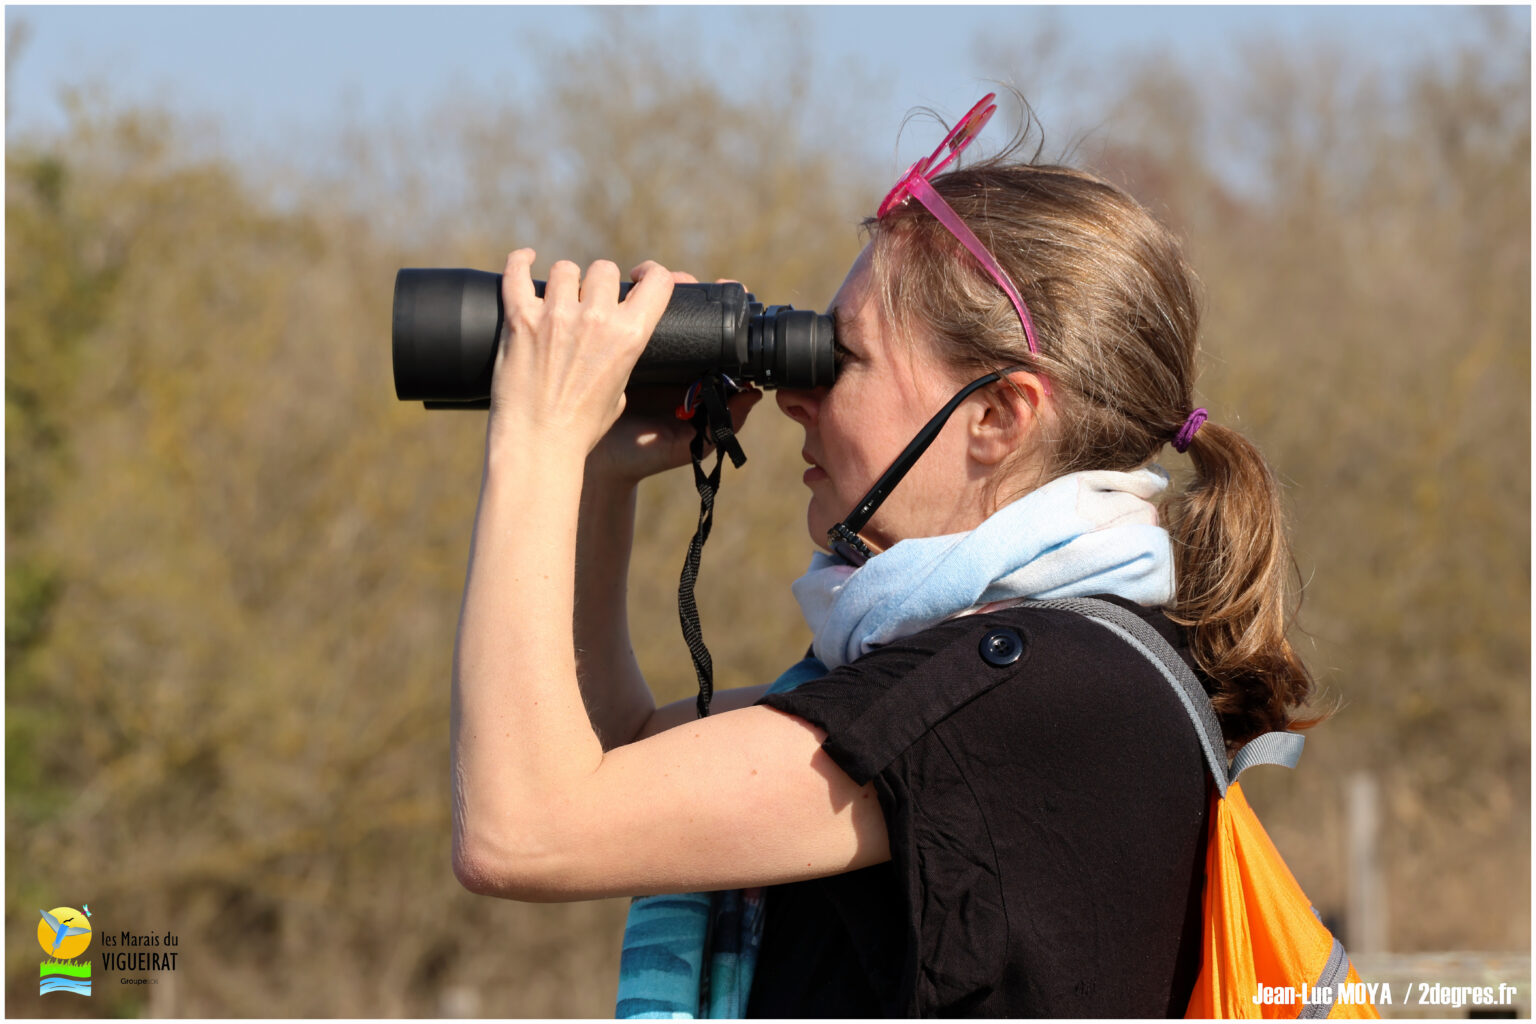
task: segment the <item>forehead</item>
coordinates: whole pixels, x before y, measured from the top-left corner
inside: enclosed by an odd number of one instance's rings
[[[891,319],[881,292],[873,258],[872,245],[866,245],[854,262],[828,308],[840,341],[866,341],[872,344],[888,343],[891,348],[906,351],[908,358],[919,357],[930,359],[937,357],[937,348],[927,339]]]
[[[874,279],[872,271],[871,247],[866,245],[856,258],[829,305],[829,311],[841,327],[844,321],[851,322],[861,315],[874,297]]]

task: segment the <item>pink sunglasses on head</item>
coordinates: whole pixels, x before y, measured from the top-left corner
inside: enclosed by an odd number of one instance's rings
[[[895,207],[915,198],[939,220],[978,260],[992,278],[1008,296],[1018,314],[1031,354],[1038,354],[1034,328],[1027,306],[1001,267],[988,249],[930,184],[931,179],[958,156],[983,128],[997,109],[993,93],[989,93],[973,106],[929,156],[914,163],[883,200],[877,211],[877,219],[882,219]],[[946,148],[950,151],[939,161]]]

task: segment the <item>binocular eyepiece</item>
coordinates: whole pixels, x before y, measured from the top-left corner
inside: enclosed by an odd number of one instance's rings
[[[632,383],[686,385],[704,376],[723,373],[739,383],[765,388],[811,388],[830,385],[835,375],[833,318],[788,306],[763,306],[739,284],[678,284],[630,379]],[[392,342],[395,386],[400,401],[423,401],[427,408],[488,408],[496,349],[502,334],[501,274],[466,269],[406,268],[398,271],[394,288]],[[534,281],[535,292],[542,298],[545,282]],[[619,289],[621,300],[632,286],[624,282]]]

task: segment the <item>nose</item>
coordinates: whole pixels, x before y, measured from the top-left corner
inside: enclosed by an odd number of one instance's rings
[[[828,390],[827,388],[805,389],[779,388],[776,392],[776,401],[782,412],[801,426],[811,426],[815,424],[821,402]]]

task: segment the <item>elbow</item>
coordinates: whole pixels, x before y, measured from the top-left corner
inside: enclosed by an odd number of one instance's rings
[[[525,833],[518,843],[456,829],[452,858],[452,867],[455,878],[464,889],[476,894],[523,902],[559,902],[582,898],[570,883],[568,867],[553,850]]]
[[[471,893],[488,896],[501,896],[503,892],[494,860],[481,848],[472,846],[460,837],[456,837],[453,847],[452,866],[454,876],[462,887]]]

